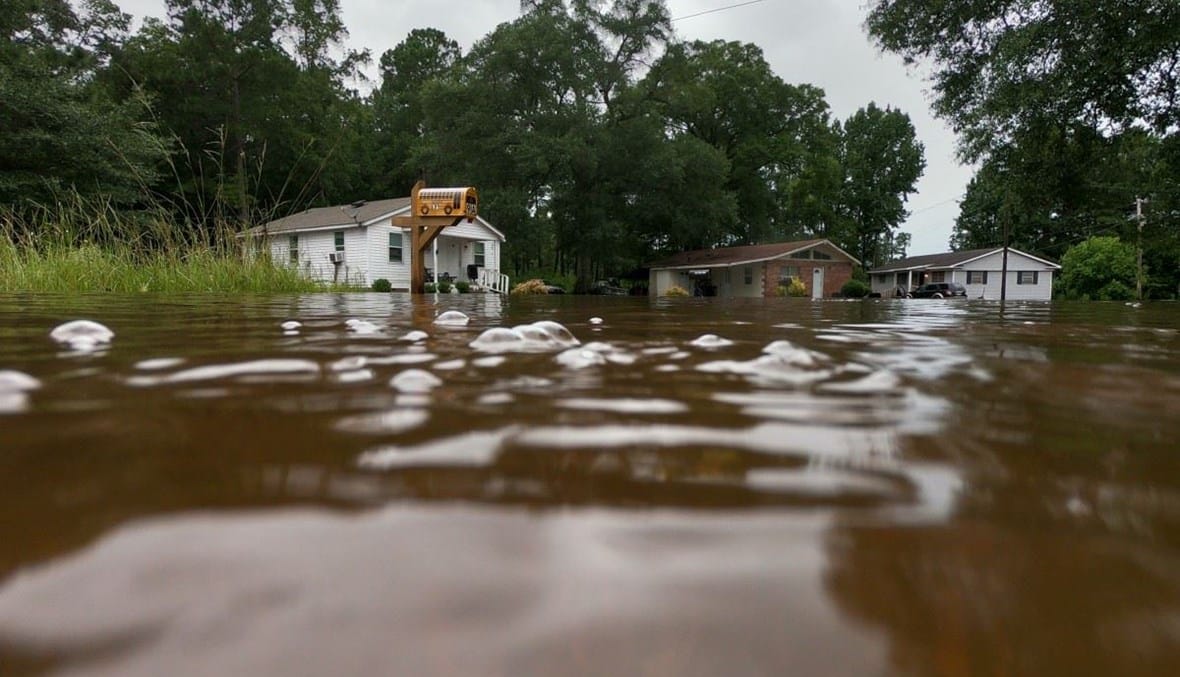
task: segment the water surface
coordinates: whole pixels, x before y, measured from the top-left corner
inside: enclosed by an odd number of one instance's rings
[[[927,300],[834,301],[445,296],[356,294],[249,298],[0,296],[0,675],[752,674],[958,675],[981,674],[1169,674],[1180,661],[1180,313],[1176,305],[1022,304]],[[76,318],[93,320],[115,333],[107,342],[58,343],[50,330]],[[504,344],[486,330],[557,322],[570,337]],[[446,310],[462,312],[467,323],[435,323]]]

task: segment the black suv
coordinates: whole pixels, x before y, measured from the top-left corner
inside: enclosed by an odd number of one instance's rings
[[[911,293],[912,298],[936,298],[967,297],[966,289],[961,285],[957,283],[931,283],[922,285]]]

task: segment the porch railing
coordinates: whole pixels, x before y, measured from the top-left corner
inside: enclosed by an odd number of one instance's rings
[[[507,294],[509,290],[509,277],[496,270],[482,269],[480,272],[478,283],[484,288],[499,294]]]

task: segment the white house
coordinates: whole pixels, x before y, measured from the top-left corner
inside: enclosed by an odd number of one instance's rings
[[[883,296],[894,296],[898,287],[909,290],[926,283],[941,282],[956,282],[966,287],[968,298],[1000,299],[1003,267],[1003,247],[998,247],[911,257],[883,264],[870,271],[872,291]],[[1008,247],[1006,296],[1007,300],[1049,300],[1052,296],[1053,273],[1061,268],[1059,264]]]
[[[246,234],[260,247],[269,245],[269,252],[275,262],[300,268],[309,278],[368,287],[376,279],[388,279],[395,290],[410,289],[411,237],[410,231],[392,225],[392,217],[410,213],[410,198],[406,197],[305,210],[251,229]],[[445,228],[435,242],[426,262],[427,280],[469,281],[487,290],[503,293],[508,291],[508,278],[500,272],[501,250],[506,237],[480,216],[473,222],[462,221],[457,225]]]

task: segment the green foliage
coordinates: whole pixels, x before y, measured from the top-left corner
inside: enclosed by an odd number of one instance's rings
[[[450,293],[453,285],[449,282],[444,280],[440,280],[442,281],[437,282],[436,288],[439,293]]]
[[[863,298],[867,296],[871,290],[869,285],[860,280],[855,279],[851,279],[841,287],[840,294],[846,298]]]
[[[785,285],[778,285],[775,290],[776,296],[803,297],[807,296],[807,289],[805,283],[800,279],[795,277],[791,277],[789,283]]]
[[[1058,294],[1069,299],[1100,300],[1127,300],[1135,298],[1136,276],[1136,253],[1132,246],[1120,241],[1117,237],[1107,236],[1091,238],[1071,248],[1062,259],[1062,268],[1057,285]]]
[[[469,293],[470,289],[470,283],[465,280],[460,280],[454,283],[455,289],[460,293]]]
[[[424,283],[424,293],[436,293],[438,290],[436,283],[432,283],[428,282],[429,283]]]
[[[370,288],[375,292],[387,293],[391,291],[392,287],[391,283],[388,279],[382,278],[378,278],[373,281]]]

